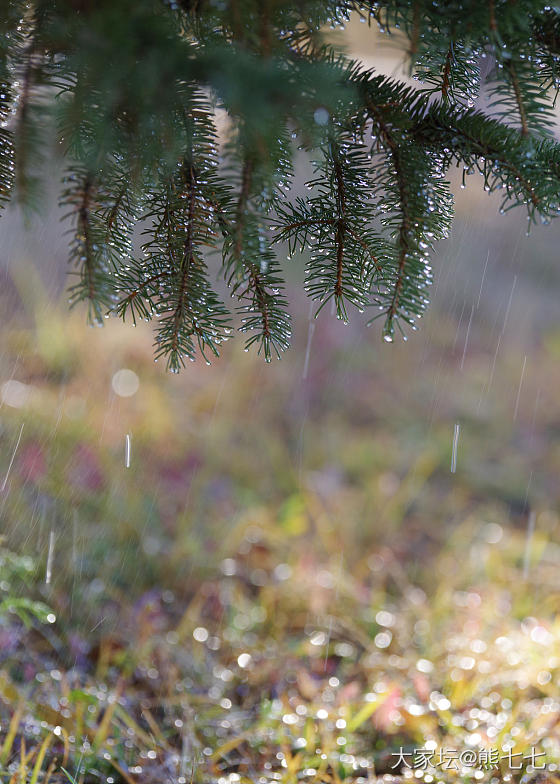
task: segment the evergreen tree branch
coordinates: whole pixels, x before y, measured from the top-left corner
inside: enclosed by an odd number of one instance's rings
[[[13,51],[14,67],[18,74],[19,85],[15,99],[13,129],[14,170],[13,181],[14,198],[21,204],[36,210],[39,202],[41,178],[40,171],[44,159],[45,131],[44,125],[48,120],[38,92],[48,82],[47,71],[38,47],[37,19],[30,15],[30,19],[25,28],[25,35],[20,36],[19,52]]]
[[[116,276],[121,296],[114,310],[124,319],[129,313],[133,320],[156,318],[156,359],[165,358],[169,371],[178,372],[187,358],[194,360],[197,348],[208,362],[207,352],[217,356],[220,344],[227,339],[229,328],[229,314],[210,285],[204,251],[217,251],[221,215],[227,211],[228,197],[218,174],[214,127],[208,114],[206,101],[195,91],[191,96],[190,110],[184,114],[183,121],[188,146],[180,163],[171,170],[163,169],[160,173],[160,185],[148,203],[142,219],[152,221],[152,228],[146,230],[148,238],[143,247],[144,256],[117,270]]]
[[[434,241],[446,235],[450,226],[451,206],[449,195],[436,160],[432,161],[426,151],[408,130],[403,131],[399,122],[404,105],[408,116],[424,116],[428,105],[425,98],[402,85],[384,80],[366,73],[360,79],[360,89],[365,111],[372,123],[374,165],[378,176],[377,188],[383,197],[382,224],[388,228],[395,244],[385,264],[386,270],[384,286],[374,299],[374,303],[385,318],[383,331],[384,339],[389,342],[393,340],[396,326],[402,331],[401,321],[416,329],[416,319],[421,317],[428,301],[427,289],[431,284],[431,269],[426,262],[426,256]]]
[[[291,330],[289,317],[286,312],[287,304],[281,293],[283,286],[279,273],[279,269],[265,233],[265,223],[274,200],[268,203],[266,198],[262,196],[263,183],[259,184],[259,171],[254,155],[245,152],[241,167],[241,180],[230,235],[225,234],[224,251],[226,279],[239,303],[238,311],[242,317],[240,331],[249,335],[246,344],[247,348],[257,342],[266,360],[270,361],[273,352],[278,357],[288,347]]]
[[[88,305],[88,322],[100,324],[105,310],[109,307],[112,301],[111,285],[107,280],[107,273],[100,255],[94,250],[95,244],[93,237],[95,230],[92,224],[92,212],[94,208],[95,190],[93,175],[88,171],[78,170],[69,174],[66,179],[67,186],[64,192],[62,204],[71,207],[70,215],[75,223],[75,231],[71,246],[71,258],[78,271],[79,281],[70,288],[70,304],[74,305],[85,300]]]
[[[413,132],[419,142],[441,151],[445,167],[453,161],[463,165],[465,173],[477,169],[483,174],[486,191],[505,190],[502,208],[520,205],[526,205],[530,221],[535,221],[537,216],[548,221],[557,214],[560,197],[560,170],[557,163],[560,152],[558,144],[544,139],[538,144],[477,111],[471,110],[454,110],[441,106],[433,106],[417,124]]]
[[[322,148],[323,157],[315,163],[316,178],[308,183],[313,195],[307,202],[298,198],[294,204],[279,208],[276,223],[276,241],[288,243],[290,254],[298,247],[311,251],[306,278],[306,289],[311,297],[320,303],[316,316],[329,301],[333,300],[338,318],[348,321],[347,302],[363,311],[369,304],[372,290],[383,277],[383,265],[379,258],[385,256],[386,244],[371,227],[378,213],[376,204],[372,198],[375,189],[371,171],[371,165],[365,145],[355,145],[344,131],[332,125]]]
[[[490,82],[490,93],[494,99],[490,105],[495,111],[495,116],[506,122],[511,122],[512,115],[517,117],[521,135],[526,138],[533,134],[547,135],[551,133],[555,119],[552,105],[541,77],[533,73],[531,66],[523,60],[509,57],[502,62],[498,61],[493,78]]]
[[[188,197],[188,211],[186,217],[186,232],[182,257],[179,272],[179,291],[173,319],[173,324],[170,353],[172,366],[175,367],[178,361],[181,329],[188,308],[187,295],[190,271],[193,263],[193,238],[194,224],[196,179],[192,164],[186,166],[185,181]],[[195,319],[192,319],[192,329],[199,337],[201,333]]]
[[[399,303],[408,254],[411,249],[410,245],[411,223],[412,218],[409,201],[408,189],[401,151],[390,129],[383,119],[381,113],[373,103],[369,102],[367,106],[381,134],[383,141],[389,148],[396,177],[401,218],[398,233],[398,263],[397,272],[390,303],[386,316],[385,334],[390,338],[394,334],[393,321],[399,309]]]
[[[112,170],[98,172],[96,176],[86,167],[75,165],[65,177],[65,186],[61,200],[61,205],[71,208],[67,216],[74,221],[75,229],[71,245],[71,259],[77,270],[78,282],[70,287],[71,305],[84,301],[88,304],[88,319],[90,323],[101,324],[106,311],[112,307],[116,300],[116,290],[115,275],[120,266],[129,258],[131,251],[131,230],[137,216],[134,201],[125,183],[125,174],[116,161]]]
[[[331,142],[331,152],[333,159],[333,166],[336,182],[336,196],[337,210],[336,233],[336,280],[334,288],[334,294],[338,304],[343,294],[343,274],[344,252],[344,245],[346,225],[346,202],[345,185],[343,177],[341,163],[333,144]]]
[[[442,42],[441,48],[435,47],[423,53],[415,69],[415,77],[422,83],[421,92],[448,102],[463,105],[471,105],[477,97],[480,87],[479,50],[466,45],[452,37]]]
[[[441,92],[442,98],[446,101],[449,96],[450,90],[450,80],[452,64],[454,55],[453,54],[453,42],[451,42],[447,51],[443,68]]]
[[[521,126],[521,135],[525,137],[529,137],[529,128],[526,111],[522,97],[516,68],[514,63],[510,61],[506,66],[509,78],[512,86]]]
[[[290,324],[280,262],[286,245],[290,257],[297,249],[306,252],[305,290],[319,312],[330,301],[339,319],[348,320],[351,305],[361,311],[373,308],[385,319],[384,338],[392,341],[396,329],[414,328],[426,308],[432,276],[429,254],[451,225],[452,204],[446,174],[451,165],[482,173],[485,190],[503,194],[502,210],[524,205],[530,222],[557,217],[560,204],[560,148],[552,137],[555,127],[554,100],[560,86],[560,12],[536,0],[462,4],[454,0],[433,3],[422,0],[236,0],[226,3],[184,0],[164,4],[147,1],[80,4],[80,14],[73,2],[11,0],[0,22],[0,201],[12,193],[28,202],[39,178],[44,129],[55,125],[68,172],[62,197],[74,225],[70,252],[77,279],[71,289],[71,303],[86,302],[90,319],[99,322],[109,313],[155,322],[156,352],[174,372],[197,354],[216,355],[233,322],[209,278],[214,257],[236,303],[237,327],[268,361],[289,345]],[[417,88],[366,70],[346,57],[324,33],[325,26],[343,27],[354,12],[388,32],[400,29]],[[313,162],[307,197],[292,194],[292,160],[296,146]],[[489,80],[481,88],[479,59],[490,54],[496,66]],[[131,232],[140,224],[145,230],[141,255],[132,253]],[[491,101],[481,112],[472,110],[482,88]],[[228,118],[220,139],[214,123],[217,110]]]
[[[14,74],[13,63],[19,53],[23,50],[25,31],[23,20],[25,9],[23,2],[12,2],[3,12],[0,18],[0,207],[8,202],[13,192],[15,165],[14,161],[15,157],[12,121],[17,91],[14,81]]]

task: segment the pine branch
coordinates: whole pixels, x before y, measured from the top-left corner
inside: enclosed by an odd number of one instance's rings
[[[123,319],[129,314],[135,324],[138,319],[150,320],[155,316],[157,320],[156,335],[156,359],[165,358],[169,370],[176,373],[184,364],[186,358],[194,359],[197,347],[208,362],[207,351],[218,356],[219,346],[226,338],[229,320],[227,311],[209,285],[206,265],[201,254],[201,248],[215,248],[216,233],[211,223],[212,216],[201,194],[203,175],[198,173],[193,161],[186,158],[173,177],[163,180],[160,191],[155,194],[143,219],[151,218],[153,222],[150,238],[144,245],[144,259],[136,260],[118,271],[117,279],[122,298],[114,309]]]
[[[414,75],[421,84],[421,91],[428,95],[440,98],[444,101],[461,105],[472,105],[478,95],[480,87],[480,75],[479,60],[481,53],[478,49],[467,46],[462,42],[453,38],[441,42],[441,47],[433,47],[426,51],[418,62]]]
[[[396,242],[386,264],[385,284],[374,301],[385,321],[383,332],[384,339],[389,343],[394,339],[395,325],[402,331],[401,320],[416,330],[416,319],[421,317],[428,302],[427,291],[432,281],[431,268],[426,261],[428,249],[433,247],[434,241],[447,235],[451,220],[451,200],[437,159],[432,159],[408,131],[401,131],[403,106],[408,116],[422,117],[427,110],[426,99],[403,85],[366,74],[361,76],[360,85],[365,111],[372,122],[372,152],[378,177],[377,187],[383,198],[383,216],[381,220]]]
[[[483,176],[484,188],[489,192],[502,189],[505,193],[501,209],[522,205],[526,206],[529,219],[534,222],[538,216],[547,221],[557,214],[560,197],[560,173],[557,162],[560,150],[558,145],[550,141],[535,142],[474,110],[454,110],[441,106],[434,106],[420,119],[413,132],[419,143],[440,151],[443,156],[443,165],[447,166],[453,161],[462,165],[465,173],[470,173],[477,169]]]
[[[179,289],[176,306],[173,315],[173,321],[171,343],[170,362],[173,369],[178,366],[180,353],[179,348],[181,336],[181,330],[186,315],[188,318],[188,305],[187,296],[190,279],[191,268],[194,264],[193,249],[193,234],[195,230],[194,222],[196,205],[196,191],[197,185],[195,173],[192,164],[185,167],[185,177],[186,194],[188,201],[188,209],[186,217],[186,235],[184,241],[184,248],[179,270]],[[192,330],[200,337],[200,332],[196,320],[192,318]]]
[[[387,252],[387,245],[373,229],[372,224],[378,214],[378,206],[371,196],[375,190],[371,169],[371,162],[365,145],[357,146],[349,135],[331,126],[321,151],[324,156],[315,163],[315,179],[306,184],[313,192],[308,200],[299,199],[293,204],[278,209],[276,242],[287,242],[291,255],[298,247],[310,251],[305,286],[310,297],[320,303],[316,316],[329,301],[333,300],[338,318],[348,322],[347,302],[362,311],[369,305],[372,291],[383,278],[383,261]]]
[[[226,230],[223,248],[224,272],[227,283],[239,303],[237,310],[241,317],[240,332],[248,334],[246,348],[258,343],[266,361],[270,361],[273,353],[279,358],[282,352],[288,347],[291,333],[290,318],[287,312],[287,303],[282,293],[284,286],[267,231],[272,212],[280,202],[279,191],[280,183],[285,183],[291,175],[291,164],[287,149],[285,134],[281,134],[273,150],[266,151],[277,162],[272,171],[267,157],[265,166],[262,162],[263,138],[259,135],[252,142],[248,140],[244,143],[240,171],[239,189],[229,231]],[[262,151],[260,160],[255,152],[248,152],[249,149]]]
[[[65,216],[73,221],[73,236],[70,248],[71,262],[77,270],[78,281],[70,287],[71,305],[87,302],[89,323],[101,325],[108,309],[114,307],[117,297],[115,276],[121,266],[127,262],[132,251],[131,236],[137,216],[137,207],[130,189],[128,175],[121,161],[114,160],[112,167],[94,173],[82,165],[74,164],[64,178],[64,188],[61,198],[61,206],[68,207],[70,211]]]
[[[521,135],[526,138],[533,134],[550,135],[554,126],[555,116],[546,88],[528,61],[508,56],[503,62],[498,61],[493,77],[489,83],[490,91],[493,100],[490,104],[490,108],[494,110],[495,116],[505,122],[510,123],[512,116],[517,117],[517,122]]]
[[[521,135],[525,137],[529,137],[529,126],[527,116],[527,111],[525,107],[517,72],[515,64],[510,61],[506,67],[508,74],[509,80],[511,84],[520,120],[521,128]]]
[[[41,192],[41,168],[44,160],[45,130],[48,123],[48,113],[39,93],[48,83],[49,77],[48,69],[39,48],[38,37],[38,20],[32,10],[27,13],[22,21],[22,30],[16,37],[10,53],[11,66],[17,77],[17,89],[15,93],[13,107],[13,158],[14,162],[13,191],[15,199],[24,206],[38,211]]]
[[[22,86],[19,93],[14,136],[16,140],[15,153],[15,183],[18,199],[25,201],[29,192],[28,169],[28,151],[33,145],[33,140],[30,136],[30,130],[28,121],[30,110],[30,100],[34,70],[34,45],[32,40],[27,46],[24,58],[25,64],[21,82]]]
[[[8,202],[13,192],[15,166],[14,162],[15,154],[12,121],[17,91],[13,81],[13,61],[19,51],[23,49],[26,31],[26,27],[23,21],[25,7],[23,2],[12,2],[3,12],[0,18],[0,207]]]
[[[216,356],[229,331],[229,315],[210,285],[203,251],[215,251],[227,208],[228,196],[217,174],[215,132],[205,100],[195,92],[191,96],[191,109],[183,118],[188,147],[181,162],[171,171],[161,170],[160,186],[150,199],[141,221],[151,220],[152,228],[145,230],[149,240],[143,246],[144,258],[135,260],[117,272],[117,281],[121,296],[114,310],[124,319],[129,314],[135,324],[138,319],[150,320],[155,316],[157,320],[156,337],[156,358],[165,357],[168,369],[175,373],[183,366],[186,358],[193,360],[198,349],[208,362],[208,351]]]
[[[71,254],[77,279],[71,289],[72,302],[87,302],[90,320],[100,322],[109,311],[125,318],[155,320],[156,352],[173,372],[198,353],[216,355],[230,330],[231,317],[214,289],[209,270],[214,257],[236,303],[239,331],[269,360],[289,346],[290,324],[280,262],[286,245],[291,256],[298,249],[306,254],[305,289],[319,312],[330,301],[339,319],[348,320],[351,308],[374,308],[385,318],[384,339],[392,340],[396,329],[415,326],[426,308],[431,280],[430,253],[449,228],[453,203],[445,177],[450,165],[481,174],[485,189],[503,194],[502,210],[524,205],[530,222],[552,220],[560,206],[560,146],[553,140],[555,92],[560,88],[560,11],[535,0],[464,4],[451,0],[435,3],[424,0],[238,0],[228,3],[182,0],[173,3],[123,2],[75,4],[10,0],[0,23],[0,201],[13,191],[27,202],[39,177],[45,129],[55,123],[68,174],[63,195],[73,223]],[[326,25],[342,28],[354,12],[389,33],[399,28],[399,44],[408,55],[416,88],[366,70],[346,57],[324,33]],[[296,147],[314,163],[307,198],[293,194],[292,162]],[[479,59],[491,54],[495,67],[489,82],[481,87]],[[144,229],[143,254],[132,254],[131,234],[139,223]],[[482,88],[491,100],[481,113],[471,109]],[[228,118],[221,139],[214,126],[216,111]]]

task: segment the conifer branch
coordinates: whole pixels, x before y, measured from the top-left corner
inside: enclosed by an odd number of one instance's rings
[[[44,116],[40,101],[36,94],[41,82],[45,80],[46,71],[42,66],[41,55],[38,49],[36,20],[32,18],[29,29],[19,44],[19,86],[15,103],[16,107],[13,125],[14,172],[13,180],[14,198],[23,205],[37,210],[40,180],[39,171],[43,162],[43,148],[45,141],[44,130],[41,126]]]
[[[395,329],[415,328],[428,303],[432,274],[430,252],[449,229],[453,208],[446,173],[451,165],[480,174],[486,191],[501,191],[503,211],[522,205],[532,222],[556,218],[560,207],[560,147],[555,140],[554,92],[560,91],[560,12],[554,7],[509,2],[471,5],[426,3],[422,0],[327,0],[323,2],[231,0],[223,4],[185,0],[154,7],[152,0],[136,0],[133,15],[127,2],[87,3],[87,10],[78,14],[74,3],[10,1],[0,20],[0,201],[12,193],[28,202],[40,177],[45,128],[55,128],[66,173],[62,198],[72,222],[71,258],[76,279],[70,290],[72,303],[86,302],[90,319],[100,322],[108,313],[155,322],[156,354],[174,372],[195,355],[214,356],[234,325],[269,360],[289,346],[291,328],[281,266],[284,256],[305,252],[305,289],[319,313],[330,301],[339,319],[348,320],[351,307],[385,317],[384,338],[392,341]],[[369,71],[347,58],[323,32],[327,25],[343,27],[353,12],[387,32],[403,31],[415,87]],[[294,194],[292,164],[296,146],[313,164],[306,196]],[[208,269],[221,258],[221,274],[237,303],[231,315],[215,291]],[[480,58],[490,52],[496,66],[481,89]],[[134,254],[131,238],[136,227],[143,229],[142,253]],[[227,130],[219,138],[214,122],[217,110],[227,116]],[[472,109],[482,88],[491,99],[482,112]]]
[[[196,179],[192,164],[185,167],[185,183],[188,201],[188,211],[186,217],[186,234],[179,272],[179,292],[174,314],[171,344],[171,361],[175,366],[179,353],[180,332],[187,309],[186,297],[190,271],[193,261],[193,235],[194,227]],[[195,319],[193,319],[192,330],[199,334]]]
[[[488,8],[489,12],[489,24],[490,30],[493,34],[497,33],[498,27],[496,17],[495,4],[495,0],[489,0],[489,4]]]
[[[24,59],[24,69],[22,77],[22,84],[18,99],[14,136],[17,141],[15,153],[15,182],[19,200],[24,201],[28,189],[26,183],[28,170],[27,151],[27,145],[29,130],[28,126],[29,106],[34,68],[33,59],[34,44],[32,40],[26,48]]]
[[[542,177],[542,167],[544,160],[539,160],[541,152],[550,148],[543,146],[536,149],[515,132],[473,110],[459,112],[440,107],[434,107],[420,120],[414,130],[414,136],[420,143],[446,150],[444,156],[448,163],[453,159],[464,164],[465,170],[475,165],[484,176],[485,187],[489,190],[505,188],[508,198],[515,204],[526,204],[532,219],[537,214],[552,218],[551,212],[560,192],[560,181],[557,170],[548,169],[555,178]],[[453,138],[453,147],[448,146]]]
[[[76,228],[71,247],[72,259],[78,270],[79,281],[70,288],[70,305],[85,301],[88,307],[88,319],[90,323],[100,324],[105,310],[110,306],[113,300],[111,283],[107,279],[107,270],[94,237],[99,231],[99,226],[93,227],[93,213],[95,209],[96,187],[92,174],[88,170],[72,172],[67,178],[68,186],[64,192],[63,203],[72,209],[70,216],[74,219]]]
[[[78,282],[70,287],[70,302],[72,306],[86,301],[88,309],[88,322],[100,325],[108,309],[112,308],[117,298],[115,275],[119,268],[129,258],[131,250],[131,231],[137,216],[136,207],[129,191],[124,183],[125,173],[116,161],[112,170],[93,174],[89,168],[74,166],[65,177],[61,205],[71,209],[66,217],[72,219],[75,224],[71,246],[71,260],[77,270]]]
[[[374,190],[371,168],[365,145],[354,147],[344,132],[333,126],[329,131],[322,151],[324,156],[315,164],[317,177],[308,184],[313,194],[307,203],[301,198],[287,208],[283,205],[278,211],[276,241],[288,243],[290,254],[298,247],[311,250],[306,279],[306,288],[310,296],[321,303],[315,315],[333,298],[339,319],[348,320],[347,302],[362,311],[369,305],[372,289],[383,279],[383,265],[379,258],[386,254],[386,243],[377,235],[372,225],[378,211],[372,197]]]
[[[96,289],[94,281],[94,261],[92,257],[92,246],[89,215],[93,184],[88,173],[82,186],[82,193],[81,202],[78,207],[78,235],[80,236],[82,244],[85,276],[87,295],[91,306],[95,302],[96,296]]]
[[[280,293],[283,287],[276,260],[269,246],[264,227],[268,210],[262,197],[258,182],[260,175],[254,156],[245,152],[242,163],[240,187],[235,207],[231,236],[226,236],[224,247],[227,280],[239,302],[238,311],[242,317],[240,331],[248,335],[246,347],[258,343],[266,361],[270,361],[273,352],[278,357],[288,347],[291,330],[289,317],[286,311],[287,303]],[[223,224],[223,229],[227,230],[227,224]]]
[[[334,292],[337,304],[343,293],[343,272],[346,213],[345,185],[342,173],[342,168],[333,145],[331,143],[331,149],[333,157],[333,168],[335,173],[337,198],[336,199],[338,216],[336,222],[336,278]]]
[[[372,117],[380,131],[383,140],[389,149],[395,174],[398,191],[398,197],[401,215],[397,244],[398,248],[398,262],[397,271],[389,306],[387,310],[384,332],[387,338],[392,338],[394,332],[393,321],[399,310],[400,299],[410,246],[411,226],[411,216],[406,178],[403,166],[401,151],[388,126],[384,121],[382,115],[376,106],[370,101],[367,105]]]
[[[450,88],[450,79],[451,69],[453,57],[453,43],[451,42],[447,51],[443,70],[442,85],[441,92],[443,100],[447,100],[449,94]]]
[[[524,138],[529,136],[529,127],[525,108],[521,93],[521,91],[515,64],[511,61],[509,61],[506,66],[513,90],[521,125],[521,134]]]

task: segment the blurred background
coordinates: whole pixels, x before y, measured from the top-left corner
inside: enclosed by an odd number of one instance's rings
[[[307,778],[319,781],[391,771],[391,753],[402,744],[541,745],[554,767],[558,756],[559,589],[560,359],[560,226],[529,226],[521,210],[500,216],[498,199],[487,195],[474,175],[463,191],[453,173],[457,213],[451,237],[436,248],[431,306],[418,332],[387,346],[358,313],[346,327],[325,310],[315,321],[302,291],[304,257],[285,262],[294,329],[293,349],[270,366],[232,339],[212,367],[199,360],[176,377],[154,362],[150,325],[133,326],[109,319],[103,329],[89,329],[82,310],[67,311],[67,243],[53,183],[40,215],[27,218],[8,208],[0,220],[1,307],[4,315],[0,340],[0,512],[4,570],[0,628],[4,720],[21,700],[31,712],[26,731],[36,738],[58,726],[59,759],[94,754],[88,768],[104,780],[195,780],[210,768],[223,781]],[[366,63],[399,74],[399,56],[383,42],[372,55],[371,33],[355,24],[345,44]],[[16,603],[23,599],[44,604],[47,622],[35,606]]]

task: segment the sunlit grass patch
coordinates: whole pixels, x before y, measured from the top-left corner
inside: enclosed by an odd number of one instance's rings
[[[493,356],[479,351],[470,360],[476,372],[461,377],[437,376],[440,344],[427,348],[412,391],[400,381],[412,358],[407,353],[376,354],[371,367],[355,367],[344,337],[315,334],[320,348],[304,383],[296,360],[265,369],[243,354],[176,378],[164,375],[152,361],[149,334],[141,329],[87,332],[79,317],[64,317],[53,307],[3,335],[0,482],[3,544],[12,572],[0,575],[0,781],[16,784],[119,782],[368,782],[382,776],[430,781],[556,780],[559,761],[559,608],[557,478],[560,462],[555,429],[559,414],[552,337],[535,349],[514,422],[520,368],[515,347],[507,348],[495,371],[494,387],[485,392]],[[458,766],[417,766],[414,752],[457,752]],[[455,474],[450,471],[454,424],[461,421]],[[522,769],[509,770],[508,750],[521,754]],[[546,764],[546,772],[530,769],[532,748],[537,765]],[[52,326],[56,345],[48,346]]]

